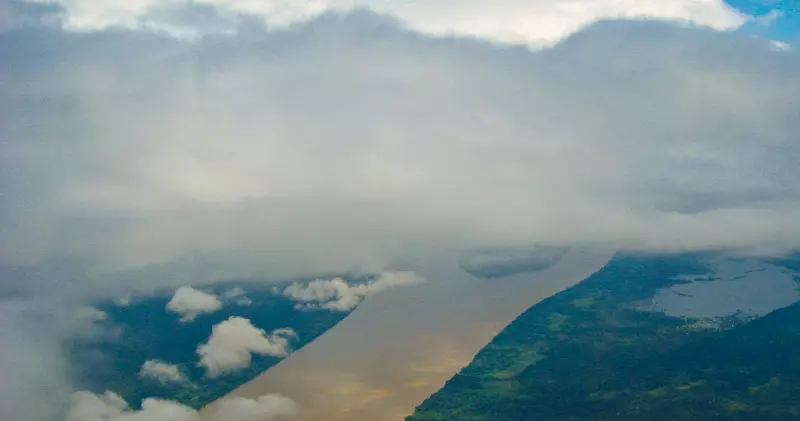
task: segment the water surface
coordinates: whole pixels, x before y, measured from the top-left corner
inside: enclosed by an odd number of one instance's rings
[[[800,290],[792,272],[785,268],[754,260],[718,259],[710,263],[713,272],[702,276],[691,276],[680,279],[687,282],[662,289],[654,296],[649,310],[660,311],[670,316],[683,318],[704,320],[710,323],[717,319],[734,316],[746,319],[762,317],[777,309],[787,307],[800,300]]]
[[[443,386],[444,382],[469,363],[477,352],[518,315],[539,301],[576,284],[604,266],[613,254],[609,251],[577,249],[569,251],[550,267],[535,273],[524,273],[498,279],[479,279],[461,270],[456,257],[421,263],[415,268],[429,281],[424,284],[396,289],[371,297],[336,327],[260,376],[236,389],[229,395],[253,398],[269,393],[279,393],[294,399],[302,410],[293,419],[300,421],[399,421],[412,413],[415,406]],[[202,410],[204,419],[210,419],[216,410],[217,401]]]

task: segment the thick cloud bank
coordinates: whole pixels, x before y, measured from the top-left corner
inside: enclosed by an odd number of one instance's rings
[[[203,277],[233,268],[243,272],[268,271],[278,275],[383,268],[393,261],[440,248],[493,244],[601,242],[624,248],[665,250],[731,247],[780,249],[797,245],[800,232],[797,183],[798,53],[773,51],[766,41],[657,23],[625,22],[599,24],[544,52],[498,47],[462,40],[436,40],[403,31],[384,19],[363,13],[344,17],[329,16],[286,32],[267,32],[251,22],[233,36],[188,43],[134,32],[66,33],[55,30],[13,31],[3,35],[0,95],[5,121],[2,131],[3,233],[0,249],[3,262],[32,262],[66,252],[107,268],[163,262],[193,253],[200,258],[186,258]]]
[[[181,315],[181,322],[186,322],[193,321],[198,315],[212,313],[217,311],[222,307],[222,303],[216,295],[195,289],[189,286],[183,286],[176,290],[173,297],[166,305],[167,310]]]
[[[233,316],[228,319],[214,326],[211,335],[206,343],[199,346],[196,351],[200,356],[200,365],[205,368],[208,376],[214,377],[229,372],[248,367],[252,359],[252,354],[277,357],[286,357],[291,352],[290,341],[298,336],[292,329],[277,329],[269,333],[254,326],[249,319]]]
[[[374,280],[365,283],[351,284],[342,278],[324,279],[313,280],[307,284],[296,282],[281,291],[282,295],[290,298],[298,303],[296,307],[311,309],[323,309],[335,311],[349,311],[356,307],[366,296],[378,293],[385,290],[399,286],[422,283],[426,281],[413,272],[384,272],[381,276]]]

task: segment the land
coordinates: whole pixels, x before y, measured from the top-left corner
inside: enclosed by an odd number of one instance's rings
[[[653,296],[659,291],[687,281],[685,275],[703,275],[711,270],[707,263],[713,257],[704,253],[666,256],[638,255],[616,256],[608,265],[585,281],[532,307],[503,330],[462,370],[440,390],[422,403],[406,421],[484,420],[500,421],[549,420],[578,421],[694,420],[713,421],[761,420],[768,421],[800,419],[800,304],[791,305],[752,321],[735,316],[709,324],[647,310]],[[768,262],[786,269],[800,269],[796,255]]]
[[[350,312],[312,311],[298,310],[291,300],[275,294],[271,290],[272,285],[260,283],[240,283],[234,285],[243,287],[252,303],[244,306],[229,302],[218,312],[208,315],[201,315],[189,323],[180,323],[178,315],[164,311],[170,296],[168,292],[135,302],[128,306],[120,306],[113,303],[98,303],[97,307],[109,315],[106,335],[86,341],[79,340],[69,344],[73,366],[80,368],[74,374],[74,382],[82,389],[99,393],[110,390],[120,394],[134,407],[139,407],[143,398],[152,397],[174,400],[195,408],[199,408],[215,400],[280,362],[283,358],[254,355],[251,365],[245,369],[210,379],[198,365],[197,345],[207,341],[212,326],[234,315],[250,319],[254,326],[267,331],[288,327],[294,329],[299,335],[291,344],[293,350],[300,349],[344,319]],[[178,365],[188,378],[189,382],[165,383],[138,376],[143,362],[155,359]],[[226,284],[215,291],[220,294],[234,286]]]
[[[233,391],[228,397],[257,397],[267,393],[279,393],[294,399],[300,408],[293,421],[400,421],[410,414],[418,403],[435,391],[470,361],[499,331],[530,306],[578,283],[605,265],[613,254],[605,250],[570,250],[549,267],[538,266],[536,272],[520,271],[512,259],[511,277],[485,279],[469,274],[460,267],[457,256],[436,256],[429,261],[415,262],[413,266],[428,283],[386,291],[368,298],[340,324],[284,361]],[[216,402],[201,410],[202,419],[214,419]]]

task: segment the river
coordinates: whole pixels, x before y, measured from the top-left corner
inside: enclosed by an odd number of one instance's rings
[[[228,396],[255,398],[268,393],[278,393],[294,399],[300,408],[293,421],[402,421],[422,401],[443,386],[446,381],[470,362],[476,353],[517,316],[536,303],[576,284],[604,266],[614,253],[606,250],[572,249],[553,265],[538,272],[520,274],[498,279],[479,279],[461,270],[456,258],[446,258],[420,264],[414,268],[429,281],[423,284],[393,289],[368,298],[342,322],[310,344],[296,352],[276,366],[234,390]],[[219,400],[200,411],[204,420],[211,421]]]

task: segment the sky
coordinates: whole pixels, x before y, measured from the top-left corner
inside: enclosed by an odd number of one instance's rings
[[[794,0],[769,0],[765,1],[743,0],[727,0],[730,6],[748,15],[761,18],[747,24],[740,29],[742,32],[755,34],[767,38],[792,45],[796,45],[800,39],[800,3]]]
[[[277,279],[354,271],[412,270],[415,261],[440,253],[531,245],[603,245],[622,250],[668,251],[722,249],[774,254],[800,247],[800,143],[800,59],[796,50],[798,7],[791,2],[723,2],[719,0],[405,1],[351,0],[287,1],[209,0],[204,2],[87,0],[42,1],[0,0],[0,331],[0,371],[24,380],[20,387],[0,386],[0,418],[33,421],[54,407],[69,387],[56,339],[76,333],[68,323],[33,330],[41,320],[68,320],[60,314],[82,307],[88,299],[249,276]],[[10,355],[25,355],[32,363],[23,365]],[[32,362],[48,359],[47,369]]]

